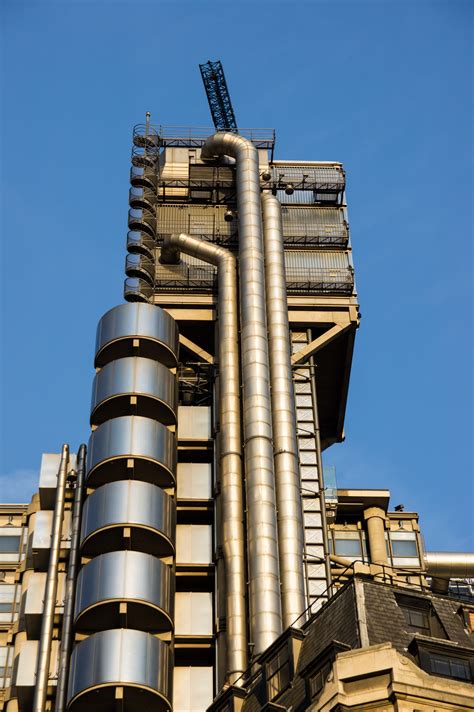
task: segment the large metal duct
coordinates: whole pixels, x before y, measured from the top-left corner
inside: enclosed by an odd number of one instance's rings
[[[71,525],[71,544],[67,574],[62,629],[57,688],[55,706],[55,712],[64,712],[66,705],[66,700],[69,664],[69,660],[72,648],[74,635],[73,628],[73,620],[75,603],[77,575],[80,561],[79,561],[82,508],[84,496],[86,445],[82,444],[79,448],[77,459],[77,471]]]
[[[305,601],[303,559],[304,555],[303,522],[294,390],[291,363],[291,357],[281,210],[280,201],[270,193],[264,191],[262,195],[267,314],[270,363],[272,420],[273,428],[273,443],[278,519],[278,539],[281,581],[283,627],[290,627],[306,608]]]
[[[220,469],[222,508],[222,535],[226,580],[227,658],[227,673],[229,682],[233,682],[247,669],[246,598],[245,552],[244,539],[243,508],[242,447],[240,419],[240,387],[238,333],[238,303],[236,259],[229,251],[193,237],[182,234],[165,237],[161,258],[163,262],[178,262],[180,251],[218,266],[218,305],[219,345],[218,350],[219,372]]]
[[[58,581],[58,565],[59,561],[64,511],[67,474],[69,458],[69,447],[66,443],[62,448],[60,464],[58,475],[55,506],[53,520],[50,557],[46,583],[45,598],[41,630],[33,707],[33,712],[44,712],[46,704],[52,640]]]
[[[451,578],[465,578],[474,577],[474,553],[454,552],[425,552],[424,559],[427,571],[431,576],[441,576]]]
[[[250,602],[250,631],[255,655],[263,652],[278,636],[282,630],[280,583],[274,477],[269,365],[265,300],[265,281],[258,157],[257,151],[250,141],[234,133],[218,133],[206,139],[200,155],[203,159],[226,155],[236,159],[237,204],[239,223],[239,251],[243,401],[244,445],[247,501],[248,545]]]

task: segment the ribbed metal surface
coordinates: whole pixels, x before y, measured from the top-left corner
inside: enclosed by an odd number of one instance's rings
[[[122,416],[107,421],[101,425],[92,433],[89,441],[87,463],[88,471],[86,484],[90,487],[97,487],[104,483],[111,477],[116,480],[132,477],[132,471],[136,465],[139,469],[140,479],[162,486],[173,486],[175,482],[176,458],[176,436],[162,424],[150,418],[139,416]]]
[[[474,577],[474,553],[464,552],[425,552],[424,559],[428,575],[436,577],[437,576],[449,578],[453,577],[462,578],[469,578]]]
[[[220,501],[222,508],[222,529],[219,536],[224,555],[226,586],[226,642],[227,648],[226,677],[232,683],[247,669],[246,583],[243,493],[240,385],[240,375],[238,345],[238,299],[236,258],[227,250],[184,234],[166,237],[162,257],[168,261],[179,260],[180,251],[205,259],[218,267],[219,280],[218,303],[219,334],[218,351],[219,386],[219,463]],[[184,423],[182,407],[180,413],[181,433]]]
[[[288,244],[317,245],[331,245],[346,246],[348,239],[348,229],[344,217],[344,211],[340,208],[284,206],[282,212],[284,242]]]
[[[126,357],[112,361],[105,366],[95,376],[92,389],[91,424],[98,425],[111,418],[135,414],[155,419],[165,424],[176,424],[178,400],[178,390],[176,377],[167,367],[157,361],[147,358]]]
[[[348,253],[339,251],[325,251],[321,250],[315,251],[293,250],[287,250],[285,253],[285,262],[287,271],[297,270],[328,269],[348,269],[350,265]]]
[[[125,356],[138,355],[156,359],[170,367],[176,367],[178,358],[179,342],[178,328],[175,321],[163,310],[153,305],[137,304],[122,304],[107,312],[100,320],[97,328],[96,345],[95,367],[102,367],[112,360]],[[138,340],[139,344],[135,347],[133,342]]]
[[[281,207],[279,201],[267,191],[262,196],[264,245],[265,251],[265,276],[268,287],[266,294],[270,364],[273,441],[278,519],[278,543],[279,547],[283,626],[288,627],[300,618],[306,607],[304,589],[303,558],[304,552],[303,525],[298,448],[296,429],[296,411],[293,387],[284,255],[282,232]]]
[[[228,222],[223,218],[227,210],[226,206],[214,206],[186,205],[182,206],[170,205],[165,205],[157,207],[157,232],[158,238],[168,235],[182,233],[199,236],[224,244],[236,240],[237,230],[237,219]]]
[[[170,672],[172,668],[170,648],[159,639],[147,633],[135,630],[114,629],[95,634],[77,644],[72,654],[68,694],[68,709],[72,712],[83,712],[116,710],[115,687],[122,687],[124,696],[124,710],[145,710],[149,712],[160,712],[171,708],[171,687]]]
[[[263,246],[258,155],[254,146],[241,136],[230,133],[218,133],[206,140],[201,155],[203,159],[226,154],[236,159],[237,202],[239,221],[239,245],[241,340],[243,395],[244,448],[247,496],[247,515],[251,637],[256,655],[266,649],[281,633],[282,627],[273,457],[268,344],[267,340]]]
[[[170,631],[173,627],[173,593],[171,568],[154,556],[136,551],[115,551],[95,557],[83,567],[78,578],[75,611],[76,629],[86,633],[119,627],[125,624],[130,628],[148,631]],[[120,604],[126,604],[126,612],[120,613]]]
[[[158,487],[141,481],[126,480],[109,483],[99,488],[88,497],[84,503],[81,533],[81,544],[83,556],[91,556],[127,547],[164,557],[173,555],[176,530],[176,514],[174,500]],[[124,528],[130,529],[130,536],[124,537]]]

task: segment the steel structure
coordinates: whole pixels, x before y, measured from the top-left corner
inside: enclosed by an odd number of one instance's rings
[[[216,130],[221,131],[238,131],[236,120],[225,77],[222,65],[220,61],[213,62],[209,61],[199,66],[214,124]]]
[[[256,688],[263,707],[279,698],[297,676],[290,664],[317,615],[319,621],[343,599],[332,595],[356,573],[427,592],[427,584],[449,593],[450,579],[474,575],[473,555],[424,552],[416,513],[388,512],[388,493],[383,490],[338,490],[323,471],[322,451],[344,438],[344,421],[353,347],[359,315],[345,198],[345,173],[340,163],[274,160],[274,130],[237,130],[223,75],[210,62],[200,68],[213,84],[216,131],[152,126],[149,118],[133,129],[124,303],[103,315],[97,330],[88,446],[80,446],[77,456],[64,445],[61,455],[44,455],[38,492],[29,506],[12,513],[14,524],[0,517],[0,558],[14,537],[17,554],[4,564],[13,607],[3,640],[6,712],[87,712],[91,710],[202,711],[211,705],[218,712],[255,708]],[[312,662],[298,672],[299,690],[314,692]],[[356,621],[368,645],[367,625],[361,608]],[[226,695],[242,702],[231,706]]]

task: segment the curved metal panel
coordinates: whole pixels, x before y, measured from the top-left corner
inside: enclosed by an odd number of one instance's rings
[[[114,629],[95,634],[77,644],[71,657],[68,697],[68,709],[72,712],[90,712],[90,710],[116,710],[115,687],[123,687],[123,709],[141,709],[150,712],[160,712],[171,708],[171,683],[170,672],[172,668],[171,652],[167,644],[152,635],[140,631],[127,629]]]
[[[127,357],[110,362],[97,373],[93,381],[91,411],[91,425],[99,425],[105,421],[118,416],[135,414],[155,419],[166,424],[176,424],[178,399],[177,380],[167,367],[153,359],[137,357]]]
[[[95,367],[102,367],[112,360],[126,356],[138,355],[158,360],[170,367],[176,367],[178,361],[179,339],[178,329],[175,320],[160,308],[151,304],[139,303],[124,303],[106,312],[99,322],[97,329]],[[133,345],[138,341],[138,345]]]
[[[174,500],[158,487],[141,481],[128,480],[109,483],[98,489],[87,498],[84,505],[81,534],[81,544],[83,556],[92,556],[124,548],[124,528],[128,529],[130,536],[126,542],[130,548],[163,557],[172,555],[174,551],[176,524],[176,514]]]
[[[149,418],[140,416],[122,416],[107,421],[93,431],[89,441],[87,463],[87,486],[97,487],[111,480],[130,479],[138,479],[165,487],[174,486],[176,466],[176,436],[162,424]]]
[[[173,629],[173,598],[171,568],[155,557],[138,551],[114,551],[96,557],[83,567],[78,576],[75,615],[76,628],[82,632],[90,632],[121,627],[125,615],[128,628],[155,632],[169,631]],[[126,614],[120,611],[120,606],[126,602]]]

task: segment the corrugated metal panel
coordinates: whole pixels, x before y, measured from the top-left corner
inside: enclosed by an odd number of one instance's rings
[[[339,269],[349,269],[350,265],[349,260],[348,253],[344,251],[329,251],[323,250],[314,251],[293,250],[285,252],[285,261],[287,273],[289,273],[293,270],[298,271],[302,270]]]
[[[343,209],[330,207],[293,207],[287,206],[282,208],[283,223],[284,229],[298,227],[317,228],[329,226],[334,227],[334,226],[345,227],[344,214]]]
[[[274,180],[296,183],[300,183],[303,179],[309,183],[316,183],[322,186],[333,186],[339,189],[343,187],[345,182],[344,173],[341,166],[326,166],[290,165],[280,164],[273,167],[273,172]]]
[[[167,205],[157,207],[157,235],[161,235],[183,232],[193,235],[205,235],[214,238],[221,237],[227,239],[237,233],[237,219],[227,223],[224,218],[227,206],[193,206],[187,205],[181,206]]]

